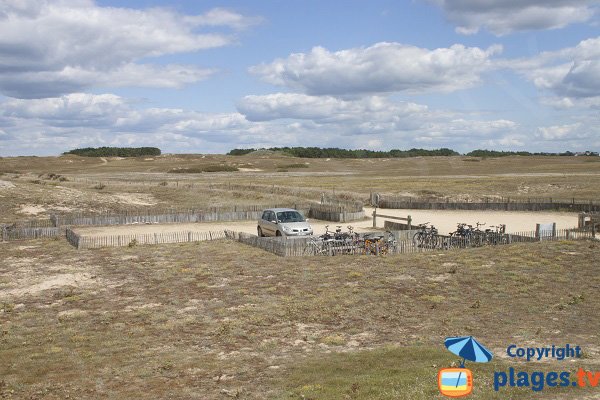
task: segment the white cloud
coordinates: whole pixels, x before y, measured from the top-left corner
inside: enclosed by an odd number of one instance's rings
[[[351,96],[358,95],[396,92],[419,93],[435,91],[449,92],[474,86],[480,82],[481,76],[491,65],[490,57],[502,51],[500,46],[496,45],[484,50],[476,47],[467,47],[457,44],[450,47],[431,50],[403,44],[382,42],[366,48],[354,48],[335,52],[331,52],[321,47],[314,47],[310,53],[291,54],[287,59],[277,59],[271,63],[251,67],[250,72],[260,76],[264,81],[276,85],[285,86],[313,95]]]
[[[145,59],[171,54],[191,52],[228,45],[236,41],[234,36],[222,33],[199,32],[198,30],[211,26],[223,26],[238,29],[251,24],[256,20],[226,10],[216,9],[199,16],[185,16],[167,9],[157,8],[142,10],[97,6],[91,1],[48,1],[13,2],[1,1],[0,6],[0,92],[11,97],[28,98],[50,97],[78,91],[93,86],[133,86],[176,87],[205,78],[214,71],[195,66],[175,65],[163,66],[148,64]]]
[[[552,107],[556,109],[569,109],[575,107],[575,103],[572,99],[568,98],[560,97],[542,97],[540,100],[541,104]]]
[[[108,94],[96,95],[77,93],[58,98],[34,99],[30,100],[10,99],[3,103],[0,109],[0,115],[7,118],[41,120],[46,120],[49,125],[61,126],[68,125],[83,126],[87,125],[96,126],[112,125],[115,117],[127,106],[119,96]]]
[[[46,154],[58,153],[74,147],[113,145],[149,145],[161,147],[166,151],[227,151],[233,147],[288,146],[305,146],[409,148],[424,143],[432,147],[450,147],[467,150],[492,137],[512,132],[519,127],[516,123],[505,120],[482,120],[474,116],[439,110],[431,110],[426,106],[414,103],[393,101],[388,98],[375,96],[351,100],[344,100],[326,96],[309,96],[302,94],[276,94],[264,96],[249,96],[242,100],[246,108],[240,106],[240,112],[224,113],[202,113],[188,110],[168,108],[146,108],[142,105],[112,94],[94,94],[76,93],[55,98],[35,99],[8,99],[0,103],[0,128],[5,132],[0,137],[0,155],[7,155],[39,153]],[[256,117],[253,122],[246,117],[245,112]]]
[[[441,110],[430,110],[427,106],[410,102],[395,101],[379,96],[370,96],[354,99],[341,99],[330,96],[314,96],[292,93],[277,93],[263,96],[246,96],[238,104],[238,109],[249,121],[270,121],[285,119],[307,120],[318,126],[328,126],[344,135],[365,135],[388,134],[443,138],[468,138],[482,137],[514,131],[518,126],[515,122],[507,120],[483,120],[467,118],[463,115]]]
[[[379,114],[380,118],[384,113],[391,118],[399,118],[418,112],[427,112],[427,106],[407,102],[391,103],[385,98],[377,96],[373,96],[350,100],[344,100],[329,96],[312,96],[295,93],[277,93],[260,96],[252,95],[243,97],[238,103],[238,109],[249,121],[265,121],[279,119],[295,119],[314,120],[324,122],[329,122],[349,121],[359,119],[368,119],[367,115]]]
[[[495,148],[498,147],[506,149],[511,149],[520,148],[525,146],[527,141],[527,136],[519,134],[509,134],[507,135],[503,135],[496,139],[491,139],[487,141],[483,147]]]
[[[537,131],[536,136],[544,140],[554,141],[557,140],[568,140],[576,138],[581,138],[586,136],[581,133],[580,129],[583,125],[580,123],[574,123],[576,124],[559,125],[544,127],[539,127]]]
[[[552,96],[543,98],[542,103],[558,108],[571,108],[577,106],[597,106],[600,99],[600,37],[583,40],[576,46],[554,51],[541,53],[533,57],[522,59],[498,61],[498,66],[501,66],[514,69],[533,83],[538,89],[550,92]]]
[[[554,29],[562,28],[568,25],[588,21],[595,13],[596,0],[430,0],[434,3],[442,7],[448,19],[457,25],[456,32],[463,34],[474,34],[483,28],[498,36],[520,31]]]
[[[184,18],[189,24],[204,26],[227,26],[238,30],[245,29],[251,26],[261,23],[263,19],[259,17],[247,17],[227,9],[219,8],[215,8],[202,15],[196,16],[188,16]]]

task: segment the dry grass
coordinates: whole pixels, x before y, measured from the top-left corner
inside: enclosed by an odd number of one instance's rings
[[[399,159],[302,159],[275,154],[261,154],[236,157],[219,155],[172,155],[121,159],[68,156],[58,157],[20,157],[0,159],[0,171],[6,171],[0,178],[15,184],[16,188],[0,188],[0,223],[33,217],[22,211],[23,206],[33,205],[44,209],[37,215],[46,216],[53,211],[94,211],[153,206],[162,207],[196,207],[243,204],[296,202],[298,198],[259,191],[237,190],[211,186],[215,183],[250,183],[308,189],[307,199],[319,200],[321,192],[342,194],[360,200],[367,200],[370,190],[392,195],[447,196],[459,200],[467,200],[490,196],[498,196],[518,198],[539,197],[598,199],[600,183],[600,163],[586,157],[515,157],[480,159],[461,157],[439,157]],[[207,170],[215,166],[241,169],[236,172],[213,172],[197,174],[172,174],[167,171],[184,168],[194,171]],[[56,175],[67,180],[50,179]]]
[[[598,245],[588,242],[541,243],[435,254],[385,257],[279,258],[256,249],[228,241],[206,243],[76,251],[60,239],[0,244],[0,344],[0,397],[7,398],[190,398],[213,399],[234,396],[248,399],[287,398],[343,398],[355,388],[356,398],[395,398],[399,390],[410,390],[414,398],[432,398],[437,368],[457,360],[443,349],[443,337],[471,333],[500,355],[510,342],[544,345],[570,343],[581,345],[587,355],[577,366],[597,365],[600,360],[596,334],[600,326],[596,311],[600,281],[597,268]],[[337,374],[331,367],[343,364],[342,371],[355,371],[378,357],[385,359],[371,374]],[[423,357],[401,358],[402,349],[414,351]],[[531,391],[506,392],[512,398],[531,396]],[[405,382],[402,375],[416,370],[413,381]],[[541,368],[570,369],[559,362]],[[487,391],[472,398],[486,398]]]

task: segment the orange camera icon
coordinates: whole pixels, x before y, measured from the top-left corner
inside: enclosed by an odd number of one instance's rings
[[[472,391],[473,387],[473,378],[471,370],[464,368],[445,368],[438,371],[438,387],[442,395],[449,397],[460,397],[469,395]]]

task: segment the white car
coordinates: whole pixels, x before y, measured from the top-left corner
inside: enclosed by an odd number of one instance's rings
[[[275,208],[264,210],[261,217],[258,221],[257,233],[259,237],[268,236],[305,236],[313,234],[313,228],[312,227],[301,213],[294,209],[286,208]]]

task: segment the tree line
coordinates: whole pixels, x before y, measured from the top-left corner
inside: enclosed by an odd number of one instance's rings
[[[460,155],[455,151],[450,149],[444,148],[432,150],[414,148],[409,150],[401,150],[395,149],[388,151],[381,151],[361,149],[357,149],[353,150],[336,148],[302,147],[274,147],[260,150],[266,150],[285,153],[295,157],[308,158],[402,158],[422,156],[449,156]],[[243,155],[256,151],[258,149],[250,148],[248,149],[234,149],[227,153],[227,155]]]
[[[284,153],[292,156],[304,158],[403,158],[425,156],[460,156],[460,153],[448,148],[443,148],[431,150],[413,148],[409,150],[401,150],[395,149],[388,151],[381,151],[361,149],[349,150],[351,149],[308,147],[272,147],[259,149],[253,148],[239,148],[231,150],[226,154],[237,156],[248,154],[260,150],[265,150]],[[577,155],[590,156],[598,156],[598,152],[587,151],[574,153],[576,152],[567,151],[559,153],[543,152],[513,151],[506,151],[484,150],[478,149],[464,154],[465,156],[478,157],[495,157],[518,156],[573,156]]]
[[[574,156],[578,155],[585,156],[598,156],[598,152],[587,151],[583,152],[575,152],[567,151],[558,153],[546,152],[539,152],[517,151],[504,151],[482,150],[475,150],[465,154],[466,156],[481,157],[493,157],[516,156],[514,155],[523,156]]]
[[[157,156],[161,154],[161,149],[154,147],[139,147],[135,148],[131,147],[100,147],[96,148],[89,147],[83,148],[74,149],[62,154],[70,154],[88,157],[128,157],[151,156]]]

